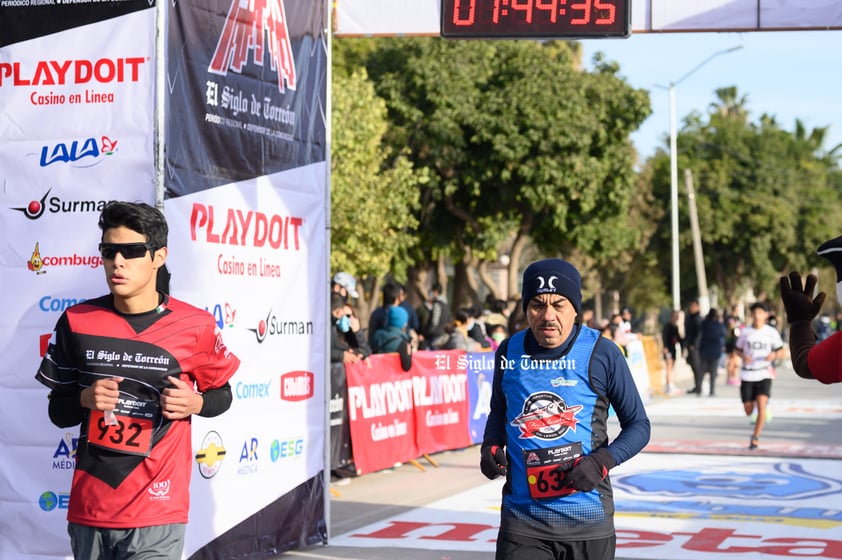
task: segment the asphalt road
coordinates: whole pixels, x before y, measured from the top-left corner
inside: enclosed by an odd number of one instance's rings
[[[749,451],[748,445],[752,427],[742,411],[738,387],[719,383],[716,397],[685,395],[676,397],[656,396],[646,405],[652,424],[652,439],[644,452],[621,467],[632,473],[636,464],[654,460],[662,462],[696,460],[699,464],[725,456],[795,460],[822,460],[821,468],[842,478],[842,384],[828,386],[796,377],[787,359],[783,361],[773,385],[771,403],[775,419],[765,427],[759,450]],[[478,471],[479,447],[441,453],[430,457],[436,466],[422,458],[416,465],[405,464],[395,469],[360,476],[343,486],[331,485],[329,543],[286,552],[276,558],[286,560],[318,559],[323,560],[486,560],[493,557],[488,544],[477,541],[476,550],[464,544],[453,550],[442,549],[440,543],[425,545],[422,536],[417,547],[408,546],[390,547],[388,538],[383,540],[383,546],[353,546],[353,539],[341,538],[368,533],[382,521],[423,510],[427,506],[490,484]],[[689,372],[685,365],[677,379],[684,390],[691,386]],[[702,526],[706,519],[694,518],[686,521],[689,531],[695,525]],[[451,510],[442,514],[444,523],[460,514]],[[651,558],[638,551],[627,558]],[[437,515],[438,509],[433,508],[424,515]],[[656,551],[651,560],[663,560]],[[626,558],[618,548],[617,560]],[[698,558],[692,555],[671,558]],[[815,555],[819,558],[839,557]]]

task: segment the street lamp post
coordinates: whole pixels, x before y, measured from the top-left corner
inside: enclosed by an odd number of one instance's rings
[[[680,292],[679,261],[678,198],[677,132],[676,115],[675,87],[710,61],[715,57],[742,49],[742,44],[712,54],[680,78],[669,83],[670,121],[670,171],[671,205],[671,229],[672,251],[672,294],[674,310],[681,310]]]

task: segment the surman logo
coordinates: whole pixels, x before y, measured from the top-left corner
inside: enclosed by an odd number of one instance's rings
[[[262,67],[264,63],[264,38],[269,51],[271,69],[278,73],[278,89],[281,94],[285,92],[284,82],[292,90],[296,90],[296,72],[287,25],[287,20],[282,0],[233,0],[215,51],[207,71],[225,76],[229,69],[241,74],[249,53],[253,50],[253,63]]]

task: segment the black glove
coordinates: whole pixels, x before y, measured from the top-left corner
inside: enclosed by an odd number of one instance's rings
[[[790,323],[797,321],[811,321],[818,315],[825,300],[826,294],[821,291],[813,300],[812,296],[817,283],[817,277],[811,274],[807,275],[803,288],[800,273],[792,270],[789,275],[780,278],[780,287],[781,297],[786,311],[787,319]]]
[[[502,475],[505,476],[507,471],[508,461],[504,449],[497,445],[482,445],[481,452],[480,468],[483,475],[492,480]]]
[[[571,470],[566,473],[565,478],[565,486],[583,492],[589,492],[593,490],[597,484],[606,478],[608,471],[616,465],[616,461],[611,453],[603,448],[576,460]]]

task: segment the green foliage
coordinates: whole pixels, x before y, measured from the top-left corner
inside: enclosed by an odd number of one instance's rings
[[[346,69],[333,75],[333,94],[331,172],[331,270],[345,270],[356,276],[382,276],[389,272],[406,270],[409,254],[416,242],[418,187],[426,181],[426,172],[415,169],[405,153],[397,153],[382,144],[387,127],[385,103],[376,96],[364,68]]]
[[[770,115],[762,115],[757,123],[748,122],[745,97],[739,98],[735,87],[716,90],[720,103],[713,104],[706,118],[697,114],[688,116],[678,137],[678,154],[680,206],[680,243],[683,301],[697,296],[684,176],[684,169],[692,169],[708,283],[718,286],[725,297],[725,303],[734,303],[747,287],[761,297],[775,293],[779,276],[793,270],[805,271],[819,263],[814,250],[823,241],[839,234],[835,219],[842,211],[839,164],[833,153],[824,153],[822,145],[826,129],[815,129],[808,134],[799,121],[794,132],[784,131]],[[649,163],[653,178],[653,191],[660,200],[669,200],[669,155],[661,151]],[[656,249],[667,255],[670,241],[669,224],[661,228]],[[669,278],[669,269],[662,266],[663,278]]]
[[[355,43],[347,49],[367,53],[364,62],[380,97],[386,101],[391,125],[384,138],[392,147],[408,147],[416,166],[431,169],[430,180],[421,193],[421,253],[418,257],[431,261],[442,252],[458,259],[465,255],[493,261],[499,247],[517,231],[528,233],[536,245],[548,254],[561,254],[577,249],[591,253],[598,262],[607,262],[639,242],[638,229],[627,218],[635,188],[634,153],[628,137],[650,113],[647,93],[631,88],[616,76],[616,69],[604,64],[595,74],[577,70],[579,48],[574,43],[521,41],[447,41],[435,38],[378,39],[373,50]]]

